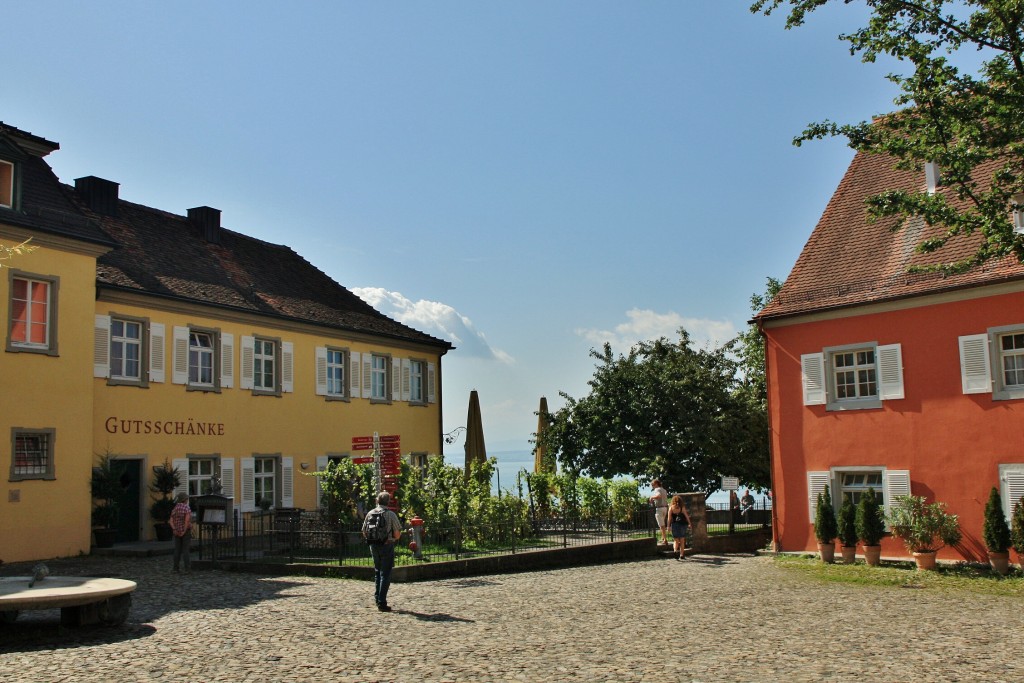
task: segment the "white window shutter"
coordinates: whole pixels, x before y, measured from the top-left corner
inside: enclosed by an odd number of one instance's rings
[[[161,323],[150,323],[150,333],[149,342],[150,346],[149,363],[149,380],[152,382],[164,383],[166,379],[165,325]]]
[[[327,351],[326,347],[315,347],[315,391],[316,395],[323,396],[327,396]]]
[[[429,403],[436,403],[436,367],[434,363],[428,361],[427,366],[427,397]]]
[[[221,333],[221,369],[220,386],[223,388],[233,388],[234,384],[233,360],[234,356],[234,335],[231,333]]]
[[[294,346],[293,342],[282,342],[281,346],[282,360],[281,378],[282,384],[281,388],[284,393],[292,393],[294,390]]]
[[[255,495],[255,459],[250,457],[240,459],[241,479],[241,485],[240,489],[241,495],[240,506],[241,512],[250,512],[256,510]]]
[[[350,398],[359,398],[361,394],[361,378],[360,374],[361,366],[361,354],[358,352],[351,352],[349,356],[349,361],[348,368],[350,383]]]
[[[1004,514],[1008,520],[1012,518],[1013,511],[1016,504],[1024,495],[1024,465],[1017,468],[1006,468],[1003,472],[1002,480]]]
[[[807,471],[808,488],[809,518],[811,524],[813,524],[816,516],[816,508],[818,496],[824,491],[826,485],[830,484],[830,473],[827,471]]]
[[[393,356],[391,360],[391,399],[395,402],[402,400],[401,395],[402,359]]]
[[[877,354],[879,370],[879,399],[884,400],[903,399],[905,395],[904,389],[901,344],[877,346]]]
[[[411,401],[411,359],[402,359],[401,370],[401,401]]]
[[[240,342],[240,375],[239,388],[252,390],[254,386],[254,337],[242,335]]]
[[[821,405],[826,403],[825,374],[824,357],[823,353],[801,354],[801,367],[804,405]]]
[[[985,393],[992,393],[992,379],[990,367],[988,334],[977,334],[958,337],[959,344],[961,367],[962,390],[964,394]]]
[[[318,476],[316,477],[317,487],[317,507],[321,509],[324,505],[323,499],[322,478]],[[328,465],[329,460],[328,456],[316,456],[316,471],[319,472],[325,471]]]
[[[188,380],[188,365],[189,327],[174,326],[173,331],[173,351],[172,382],[176,384],[187,384]]]
[[[220,462],[222,491],[222,495],[229,497],[234,498],[235,494],[235,483],[234,458],[222,458]]]
[[[175,488],[174,493],[175,498],[180,493],[188,494],[189,490],[188,479],[189,472],[188,459],[173,459],[171,463],[173,469],[177,469],[179,476],[179,485]]]
[[[281,506],[283,507],[290,508],[294,506],[293,486],[294,478],[294,461],[292,457],[283,457],[281,460],[281,489],[282,493]]]
[[[94,327],[94,377],[109,378],[110,374],[109,361],[110,337],[110,326],[111,320],[109,316],[100,315],[96,315]]]
[[[372,365],[373,355],[370,353],[363,353],[362,368],[363,383],[362,388],[362,397],[368,399],[372,397]]]
[[[911,487],[909,470],[886,470],[884,474],[885,497],[884,506],[886,521],[886,527],[888,530],[888,520],[891,508],[898,497],[911,495]]]

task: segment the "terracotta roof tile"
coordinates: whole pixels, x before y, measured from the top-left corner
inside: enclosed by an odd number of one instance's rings
[[[972,257],[983,238],[979,235],[958,235],[932,254],[917,253],[916,247],[925,239],[942,235],[944,228],[925,225],[921,219],[910,219],[901,230],[892,230],[899,223],[895,217],[869,221],[865,199],[888,190],[924,190],[924,174],[898,170],[892,157],[857,153],[776,298],[755,317],[767,319],[922,295],[1007,280],[1024,278],[1024,266],[1011,257],[994,260],[957,275],[934,273],[909,274],[910,267],[955,262]],[[991,175],[992,167],[979,169],[979,178]]]

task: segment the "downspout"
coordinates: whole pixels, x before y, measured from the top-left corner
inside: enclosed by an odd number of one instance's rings
[[[769,341],[763,325],[763,319],[758,318],[756,323],[764,344],[764,368],[766,387],[766,405],[768,429],[770,468],[770,476],[771,482],[770,487],[772,502],[771,516],[773,537],[772,542],[774,553],[780,553],[782,549],[777,537],[778,527],[777,507],[778,497],[774,485],[776,481],[775,470],[774,446],[771,401],[772,392],[768,390],[769,384]]]

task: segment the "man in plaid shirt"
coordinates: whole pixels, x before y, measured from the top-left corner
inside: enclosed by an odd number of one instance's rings
[[[184,556],[184,567],[186,572],[190,571],[190,554],[192,517],[191,510],[188,504],[189,497],[187,493],[181,492],[175,497],[176,504],[172,511],[169,521],[173,534],[174,549],[173,558],[173,572],[179,572],[180,561]]]

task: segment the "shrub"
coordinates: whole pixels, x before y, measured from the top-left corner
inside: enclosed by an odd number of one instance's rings
[[[833,542],[837,535],[838,531],[836,518],[832,503],[829,486],[826,484],[824,490],[818,495],[815,518],[815,535],[819,543],[824,544],[829,544]]]
[[[1006,522],[999,493],[996,487],[992,487],[985,511],[983,529],[983,539],[989,552],[1002,553],[1007,551],[1011,544],[1010,530]]]
[[[934,552],[947,545],[951,546],[960,542],[962,536],[957,515],[946,513],[944,504],[938,502],[927,504],[924,497],[911,495],[898,497],[890,512],[890,525],[893,535],[900,538],[910,552]]]
[[[1012,546],[1019,555],[1024,556],[1024,498],[1020,498],[1015,505],[1011,522],[1011,536]]]
[[[856,516],[857,508],[853,503],[850,494],[846,493],[843,497],[843,502],[840,508],[837,520],[838,524],[838,537],[842,545],[846,547],[856,547],[858,536],[856,525]]]
[[[869,488],[866,494],[862,496],[857,506],[855,523],[857,536],[865,546],[878,546],[884,534],[884,517],[873,488]]]

